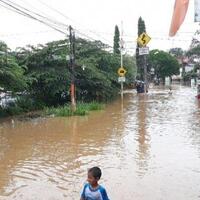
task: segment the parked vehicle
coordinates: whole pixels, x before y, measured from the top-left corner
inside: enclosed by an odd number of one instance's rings
[[[16,98],[14,97],[9,93],[1,93],[0,96],[0,105],[3,109],[4,108],[11,106],[15,104]]]

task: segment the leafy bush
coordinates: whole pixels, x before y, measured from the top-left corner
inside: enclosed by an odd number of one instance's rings
[[[86,115],[90,112],[88,111],[97,110],[103,109],[104,105],[96,102],[91,102],[93,103],[78,103],[76,109],[77,110],[73,112],[70,105],[60,106],[56,108],[54,107],[50,108],[46,108],[45,110],[45,114],[49,115],[62,116],[70,116],[77,115],[81,116]]]
[[[40,102],[41,101],[36,101],[31,98],[28,96],[20,96],[22,97],[18,97],[15,103],[17,107],[19,107],[24,111],[22,112],[27,112],[36,110],[43,109],[44,107],[44,103]]]
[[[5,107],[0,107],[0,117],[3,117],[17,115],[28,112],[42,109],[44,108],[44,104],[41,104],[43,103],[37,101],[37,102],[30,98],[31,97],[25,96],[19,96],[21,97],[17,97],[15,101],[7,103]]]

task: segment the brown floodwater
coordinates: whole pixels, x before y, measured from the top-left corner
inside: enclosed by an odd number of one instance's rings
[[[154,88],[146,95],[138,95],[132,90],[126,91],[123,100],[119,99],[107,105],[104,111],[93,112],[87,116],[81,117],[36,119],[23,121],[11,119],[0,123],[0,200],[72,200],[79,199],[81,190],[86,180],[87,169],[93,166],[100,166],[103,172],[100,182],[107,190],[110,199],[119,200],[200,200],[200,105],[195,98],[196,90],[189,87],[174,85],[172,94],[163,88]]]

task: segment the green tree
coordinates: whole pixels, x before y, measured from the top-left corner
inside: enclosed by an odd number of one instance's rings
[[[190,57],[199,57],[200,55],[200,44],[190,49],[186,52],[186,55]]]
[[[70,75],[69,64],[66,60],[66,57],[69,53],[68,41],[61,40],[59,41],[49,43],[43,46],[34,47],[30,46],[24,49],[19,49],[16,55],[19,64],[27,66],[26,75],[29,81],[29,86],[28,91],[33,96],[31,97],[43,102],[47,105],[54,105],[66,103],[70,101],[70,95],[69,91],[70,85]],[[77,37],[75,47],[76,45],[75,56],[76,60],[75,73],[76,92],[77,100],[90,101],[95,100],[104,101],[109,100],[118,94],[119,88],[117,69],[120,67],[120,58],[115,54],[106,51],[107,45],[106,45],[99,41],[88,41]],[[130,82],[133,76],[134,70],[129,70],[129,68],[134,68],[134,65],[129,56],[125,56],[124,61],[128,70],[127,76],[127,83]],[[82,67],[83,65],[87,66],[83,71]]]
[[[196,37],[193,37],[190,45],[190,49],[194,49],[192,48],[196,47],[200,45],[200,40],[198,39],[200,34],[200,30],[197,30],[194,35]]]
[[[144,20],[141,18],[143,17],[139,17],[138,22],[138,36],[142,34],[144,31],[146,34],[146,28]]]
[[[116,24],[115,29],[114,38],[113,53],[116,54],[120,54],[120,35],[118,26]]]
[[[47,105],[57,105],[58,103],[65,102],[69,95],[69,87],[70,81],[69,66],[67,63],[66,58],[68,48],[66,40],[62,40],[64,41],[46,43],[46,45],[40,45],[36,47],[31,46],[27,46],[27,48],[20,49],[16,54],[17,59],[19,64],[27,67],[25,74],[28,80],[28,91],[31,96],[38,101],[44,102]]]
[[[180,66],[176,58],[169,54],[169,53],[162,51],[156,50],[152,50],[149,55],[149,63],[151,68],[154,68],[155,74],[159,78],[161,78],[164,82],[164,78],[169,76],[170,77],[173,75],[178,75],[179,73]]]
[[[15,92],[19,91],[23,91],[26,87],[26,80],[23,74],[24,73],[24,69],[18,65],[15,58],[10,51],[10,50],[4,42],[0,42],[0,83],[1,91],[7,92],[8,91]]]
[[[198,76],[197,71],[198,70],[200,69],[200,63],[198,62],[200,54],[200,43],[198,40],[195,45],[191,45],[191,47],[186,53],[186,57],[187,55],[189,59],[191,64],[194,64],[194,69],[191,71],[187,73],[185,72],[183,73],[183,77],[185,81],[191,80],[190,79]]]
[[[137,71],[137,75],[139,79],[144,80],[144,58],[143,56],[139,56],[139,45],[137,42],[136,53],[136,59]],[[140,17],[139,16],[138,23],[138,36],[139,36],[144,32],[146,32],[146,29],[144,20]]]

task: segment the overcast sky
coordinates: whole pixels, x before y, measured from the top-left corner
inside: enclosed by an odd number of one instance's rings
[[[186,49],[189,47],[193,34],[199,27],[198,23],[194,23],[194,0],[190,0],[188,11],[184,22],[180,29],[175,37],[169,39],[168,34],[175,0],[95,0],[30,0],[10,0],[23,6],[31,10],[50,17],[68,25],[70,24],[81,32],[89,37],[100,40],[111,45],[113,44],[113,39],[114,27],[116,24],[121,28],[121,20],[123,23],[124,39],[126,43],[127,51],[134,50],[136,45],[137,33],[137,25],[139,16],[141,16],[145,22],[147,34],[152,38],[148,45],[152,49],[156,48],[166,50],[175,47],[179,47]],[[58,32],[38,22],[15,13],[0,6],[0,40],[5,41],[10,48],[21,47],[30,44],[35,45],[41,43],[43,44],[49,41],[64,39],[65,35]],[[65,15],[65,18],[51,9],[52,7]],[[45,7],[44,3],[49,5]]]

